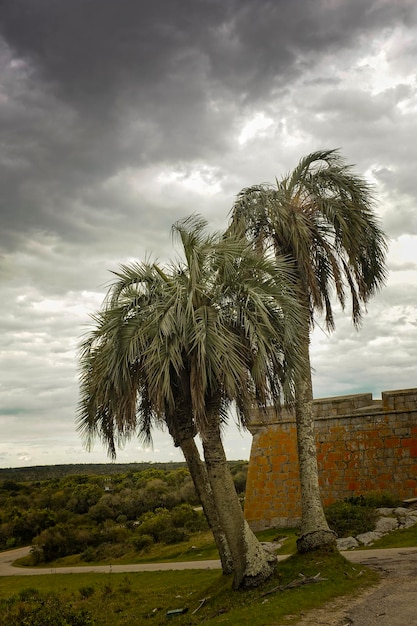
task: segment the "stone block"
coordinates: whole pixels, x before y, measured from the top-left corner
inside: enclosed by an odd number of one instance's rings
[[[356,538],[358,542],[362,544],[367,546],[372,544],[373,543],[383,535],[384,534],[376,531],[368,531],[370,532],[360,534]]]
[[[381,534],[386,534],[399,527],[399,523],[396,518],[388,517],[381,517],[376,524],[375,531]]]
[[[383,507],[376,509],[378,514],[381,516],[389,516],[393,514],[394,510],[393,508]]]
[[[410,515],[406,516],[408,517],[402,518],[400,525],[401,528],[409,528],[417,524],[417,515]]]
[[[398,427],[394,428],[394,432],[397,437],[405,437],[410,435],[410,429],[406,427],[402,426],[400,427]]]
[[[404,507],[398,507],[394,509],[393,513],[398,517],[403,517],[409,514],[410,510]]]
[[[338,550],[342,551],[345,550],[349,550],[357,547],[360,545],[358,541],[353,537],[348,537],[346,538],[340,538],[336,540]]]

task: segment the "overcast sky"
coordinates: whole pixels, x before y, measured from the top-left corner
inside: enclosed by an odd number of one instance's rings
[[[370,392],[377,398],[383,390],[417,387],[417,3],[413,0],[75,0],[1,0],[0,13],[0,467],[108,461],[100,442],[87,454],[74,428],[78,395],[76,346],[88,328],[89,317],[101,304],[108,282],[119,263],[152,256],[162,261],[176,256],[169,231],[173,222],[194,212],[204,214],[213,230],[225,227],[236,194],[246,185],[273,181],[295,167],[300,157],[318,149],[339,148],[348,162],[375,185],[378,212],[390,241],[388,285],[371,302],[360,333],[353,330],[348,313],[338,316],[332,337],[316,327],[312,344],[315,397]],[[118,462],[182,460],[166,434],[155,433],[154,449],[144,450],[134,441],[118,453]],[[229,458],[249,458],[251,437],[230,429],[225,444]]]

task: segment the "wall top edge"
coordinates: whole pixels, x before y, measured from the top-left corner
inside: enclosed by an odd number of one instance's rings
[[[372,393],[366,393],[313,399],[313,411],[315,420],[322,420],[352,417],[364,418],[391,413],[401,413],[417,410],[417,388],[381,392],[382,400],[372,400]],[[283,407],[280,414],[276,415],[274,409],[270,407],[263,411],[254,408],[248,428],[251,432],[273,424],[282,424],[294,422],[295,418],[294,412]]]

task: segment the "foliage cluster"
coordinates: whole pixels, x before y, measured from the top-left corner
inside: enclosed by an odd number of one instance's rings
[[[151,468],[141,471],[106,475],[75,475],[41,481],[25,482],[6,480],[0,483],[0,550],[32,544],[32,558],[35,563],[48,562],[68,555],[82,553],[84,560],[89,561],[118,557],[133,549],[140,552],[157,541],[167,544],[183,541],[190,534],[207,528],[188,470],[184,467],[170,470]],[[232,463],[231,470],[236,479],[236,488],[238,492],[245,488],[246,462]]]
[[[54,592],[43,593],[36,589],[28,588],[9,598],[0,602],[0,626],[72,626],[90,626],[93,622],[90,613],[86,608],[74,608],[71,604],[62,600]]]
[[[376,509],[379,507],[396,507],[400,502],[395,496],[385,493],[378,493],[376,492],[365,495],[352,496],[340,501],[334,502],[325,508],[325,514],[330,528],[335,531],[338,537],[356,536],[359,534],[374,530],[378,514]]]

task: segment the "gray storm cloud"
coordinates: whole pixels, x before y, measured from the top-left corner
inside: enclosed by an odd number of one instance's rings
[[[242,187],[278,178],[295,166],[299,158],[312,150],[337,147],[375,186],[377,211],[390,238],[390,276],[387,286],[370,305],[360,333],[354,332],[347,316],[339,316],[336,333],[328,338],[317,327],[313,346],[314,384],[318,396],[414,386],[417,372],[417,228],[416,135],[417,87],[415,61],[417,50],[417,6],[414,0],[257,0],[87,0],[1,0],[0,5],[0,251],[0,465],[107,460],[99,445],[91,458],[83,450],[73,427],[77,403],[77,344],[101,302],[116,264],[148,256],[165,260],[176,255],[169,234],[173,221],[195,212],[204,214],[213,228],[223,228],[236,194]],[[175,453],[167,436],[155,433],[155,452],[139,450],[137,444],[121,452],[121,460],[166,459]],[[233,458],[248,456],[250,440],[230,433],[226,444]]]

